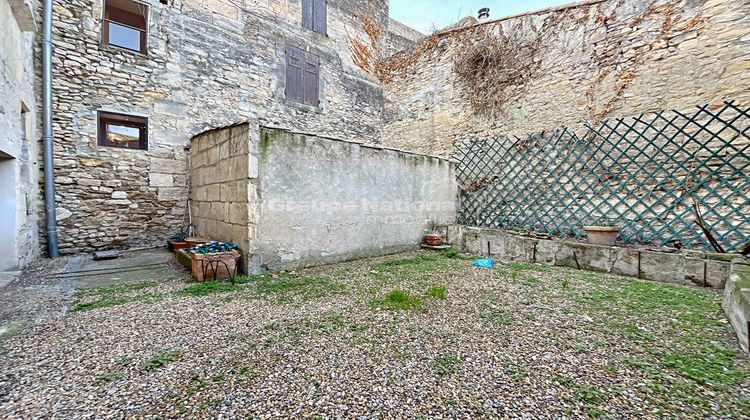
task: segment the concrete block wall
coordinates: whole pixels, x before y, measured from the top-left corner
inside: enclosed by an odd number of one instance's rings
[[[191,207],[194,224],[199,235],[210,239],[230,242],[239,246],[246,262],[250,243],[248,228],[249,210],[249,198],[248,194],[249,182],[248,174],[249,124],[245,123],[225,128],[213,130],[200,134],[192,139],[190,149],[191,163]]]
[[[600,246],[583,242],[567,241],[556,239],[543,239],[517,234],[503,230],[462,226],[457,225],[446,228],[449,242],[469,253],[494,257],[502,261],[514,261],[544,264],[612,274],[670,283],[723,289],[728,279],[731,261],[736,255],[710,253],[686,250],[646,249]]]
[[[264,129],[256,146],[259,169],[257,183],[259,201],[251,212],[258,215],[257,235],[252,244],[257,269],[275,271],[339,261],[350,258],[380,255],[418,248],[433,225],[455,220],[457,190],[454,163],[443,159],[332,139],[280,130]]]

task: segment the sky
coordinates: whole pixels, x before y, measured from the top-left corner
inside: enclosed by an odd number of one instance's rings
[[[574,2],[577,0],[390,0],[390,16],[424,33],[430,33],[436,28],[443,28],[458,21],[462,18],[469,15],[476,17],[479,9],[488,6],[491,10],[490,15],[493,19],[525,12],[532,11]]]

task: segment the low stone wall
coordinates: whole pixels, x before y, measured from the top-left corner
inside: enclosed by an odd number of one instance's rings
[[[722,307],[737,335],[741,346],[746,352],[750,352],[750,337],[749,333],[750,325],[750,259],[738,257],[731,262],[730,276],[725,288]]]
[[[541,239],[501,230],[453,225],[444,227],[449,243],[469,253],[486,255],[505,261],[515,261],[545,264],[613,274],[663,282],[711,287],[720,289],[724,287],[729,276],[730,262],[737,255],[727,254],[718,254],[686,250],[667,250],[645,249],[599,246],[582,242],[566,241],[555,239]]]
[[[247,263],[247,252],[249,248],[248,223],[249,208],[248,193],[248,162],[249,124],[241,124],[234,126],[208,131],[193,138],[191,146],[191,194],[193,222],[199,235],[212,239],[231,242],[239,246],[243,254],[243,264]]]

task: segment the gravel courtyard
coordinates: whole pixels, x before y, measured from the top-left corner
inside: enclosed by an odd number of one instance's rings
[[[233,287],[228,283],[189,284],[183,276],[161,284],[145,283],[79,293],[70,312],[62,319],[38,325],[2,343],[0,362],[0,415],[4,418],[59,417],[360,417],[619,417],[750,417],[750,360],[741,354],[722,315],[716,292],[536,265],[512,263],[498,265],[494,270],[472,267],[471,260],[450,252],[442,254],[417,253],[343,263],[280,275],[253,277]]]

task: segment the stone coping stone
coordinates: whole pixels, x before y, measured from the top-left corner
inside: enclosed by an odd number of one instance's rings
[[[670,283],[693,285],[723,289],[729,275],[730,263],[738,254],[722,254],[692,250],[680,250],[669,248],[643,248],[595,245],[571,240],[540,238],[530,234],[493,228],[483,228],[456,225],[447,227],[447,238],[451,244],[471,253],[494,256],[502,260],[538,263],[613,274]]]
[[[726,284],[722,306],[726,315],[737,335],[741,346],[745,352],[750,352],[750,336],[748,330],[750,327],[750,259],[742,257],[737,257],[732,261],[729,278]]]

